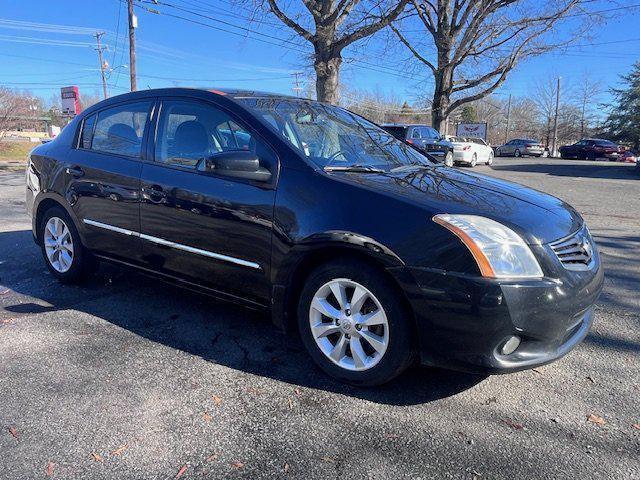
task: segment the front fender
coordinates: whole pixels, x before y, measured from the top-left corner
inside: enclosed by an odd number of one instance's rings
[[[399,256],[386,246],[372,238],[352,232],[335,230],[313,234],[301,240],[293,246],[284,254],[272,264],[272,278],[273,282],[272,301],[272,322],[284,331],[292,331],[295,314],[295,300],[302,289],[304,277],[309,270],[322,263],[340,255],[347,256],[351,254],[360,258],[367,258],[389,270],[403,270],[404,263]]]

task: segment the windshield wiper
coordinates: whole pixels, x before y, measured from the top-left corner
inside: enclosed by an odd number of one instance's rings
[[[393,168],[389,171],[393,173],[408,170],[418,169],[422,169],[427,168],[427,165],[409,164],[408,165],[404,165]]]
[[[331,172],[335,171],[342,172],[371,173],[385,173],[384,170],[369,166],[365,165],[353,165],[349,166],[328,166],[324,167],[324,171]]]

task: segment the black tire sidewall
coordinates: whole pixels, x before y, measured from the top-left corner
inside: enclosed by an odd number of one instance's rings
[[[415,351],[412,332],[413,331],[412,318],[400,298],[397,289],[386,277],[375,268],[364,262],[354,261],[345,259],[320,266],[309,275],[301,294],[298,304],[297,317],[300,335],[303,343],[313,359],[327,374],[344,382],[360,386],[372,386],[386,383],[398,375],[408,367],[414,359]],[[336,278],[347,278],[364,286],[372,292],[384,308],[389,325],[389,344],[383,357],[377,365],[365,371],[350,371],[340,367],[327,358],[317,345],[312,335],[309,320],[309,308],[314,295],[321,286]]]
[[[66,211],[60,207],[52,207],[43,214],[39,229],[39,241],[43,257],[48,269],[54,277],[63,283],[75,283],[83,279],[87,273],[89,261],[88,254],[82,245],[80,237],[76,227],[74,223]],[[51,264],[47,256],[44,244],[44,237],[45,227],[50,218],[57,217],[63,220],[70,232],[73,243],[73,258],[71,267],[65,272],[58,272]]]

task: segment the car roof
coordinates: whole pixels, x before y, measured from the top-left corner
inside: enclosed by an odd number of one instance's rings
[[[211,95],[216,95],[222,98],[226,98],[232,101],[242,98],[278,98],[304,101],[309,100],[284,94],[264,92],[255,90],[232,89],[228,88],[212,89],[198,88],[176,87],[170,88],[145,89],[113,96],[94,105],[86,109],[83,113],[92,111],[125,101],[139,100],[151,97],[164,96],[192,96],[195,98],[202,98]]]

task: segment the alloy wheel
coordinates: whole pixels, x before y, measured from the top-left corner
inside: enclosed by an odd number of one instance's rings
[[[453,154],[450,152],[448,152],[445,157],[445,162],[444,162],[447,167],[453,167],[454,162],[453,161]]]
[[[389,325],[386,314],[379,300],[363,285],[345,278],[331,280],[320,287],[313,297],[309,311],[309,319],[312,335],[321,352],[335,364],[347,370],[360,371],[369,369],[378,364],[386,352],[389,342]]]
[[[486,163],[488,165],[492,165],[494,159],[494,155],[491,153],[490,153]]]
[[[58,217],[51,217],[45,225],[43,238],[46,255],[51,266],[59,273],[65,273],[70,269],[73,263],[74,255],[74,250],[73,241],[70,230],[63,220]]]

